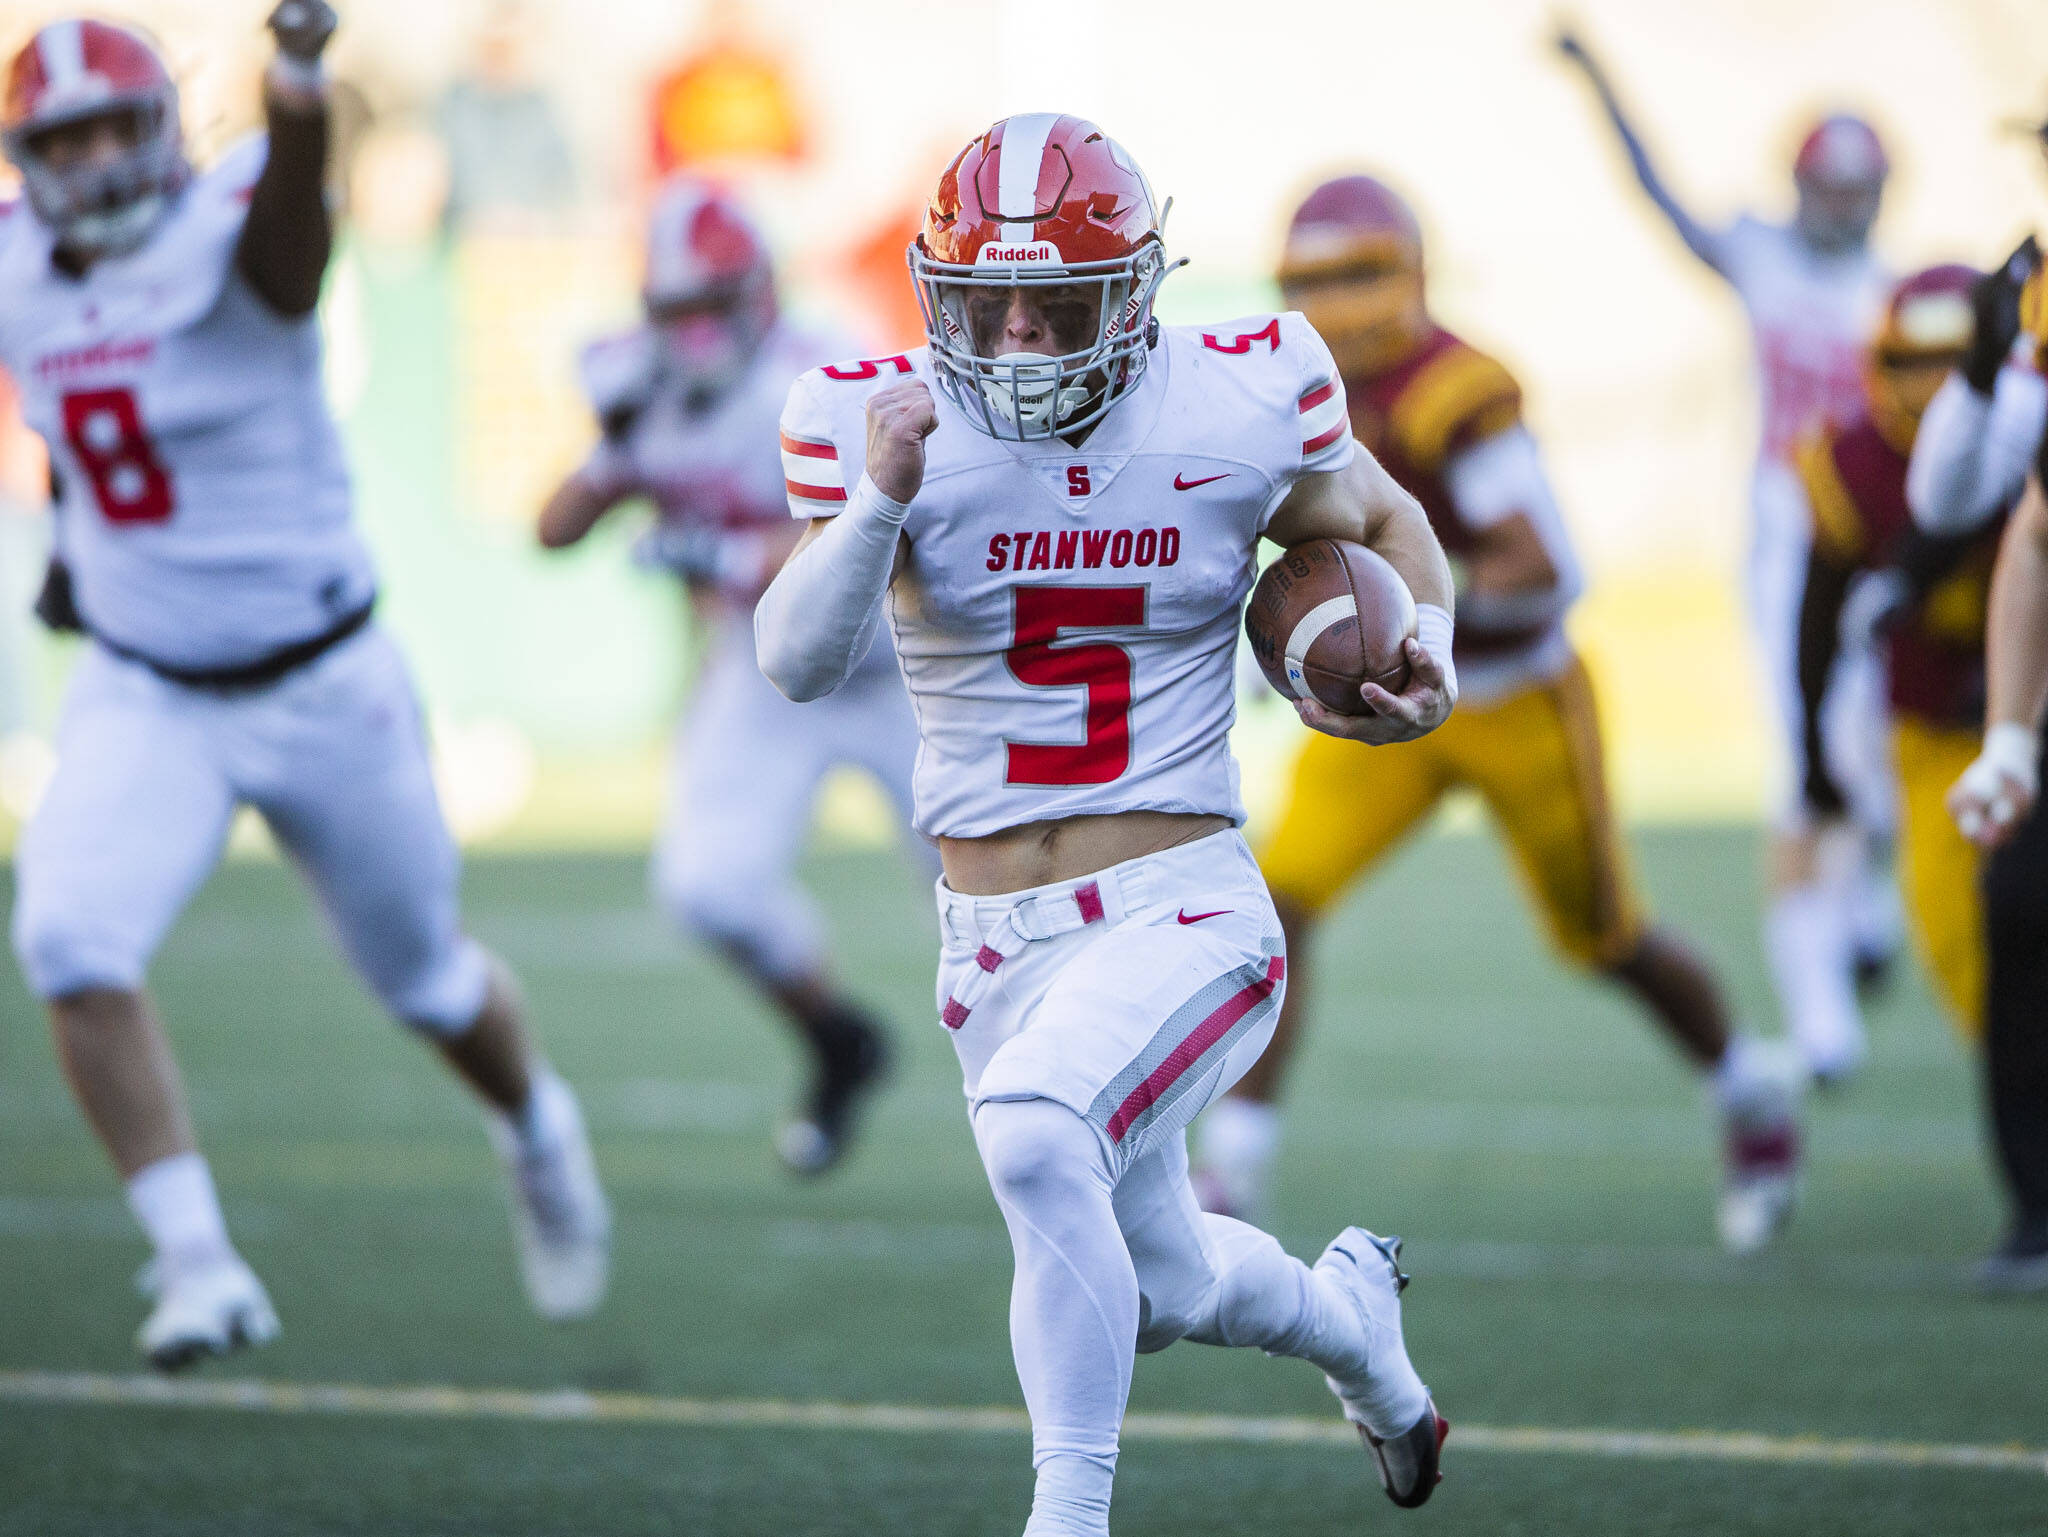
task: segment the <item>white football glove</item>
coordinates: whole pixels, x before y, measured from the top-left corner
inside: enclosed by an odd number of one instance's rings
[[[643,327],[589,344],[578,359],[582,385],[607,438],[618,440],[627,437],[640,414],[651,401],[660,382],[663,360],[659,337]]]
[[[1991,849],[2004,842],[2031,811],[2038,794],[2039,739],[2035,730],[2012,722],[1999,722],[1988,728],[1980,755],[1955,783],[1948,796],[1949,808],[1963,834],[1980,848]]]

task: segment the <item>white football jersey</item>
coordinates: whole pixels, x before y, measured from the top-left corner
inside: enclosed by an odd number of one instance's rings
[[[352,525],[350,484],[340,440],[324,399],[318,322],[274,314],[235,271],[234,253],[267,146],[260,136],[243,142],[184,188],[151,238],[133,254],[98,261],[79,279],[52,264],[52,235],[24,204],[0,215],[0,362],[19,382],[25,419],[47,441],[61,488],[59,544],[72,571],[79,608],[93,629],[117,645],[173,666],[207,670],[245,664],[321,634],[375,596],[373,563]]]
[[[1801,240],[1793,228],[1744,216],[1718,236],[1716,255],[1748,314],[1753,335],[1762,412],[1760,455],[1764,461],[1789,464],[1795,444],[1828,423],[1847,423],[1863,403],[1863,359],[1887,298],[1891,278],[1881,261],[1868,249],[1837,255],[1818,253]]]
[[[773,573],[773,549],[763,533],[784,534],[789,517],[776,442],[780,414],[793,380],[809,369],[852,355],[859,347],[844,331],[782,319],[776,322],[737,381],[717,394],[695,398],[683,379],[662,369],[661,337],[647,324],[593,343],[583,351],[580,370],[586,396],[600,420],[629,400],[644,399],[625,435],[593,457],[615,476],[622,452],[630,494],[644,495],[653,505],[657,522],[642,549],[655,562],[695,575],[723,641],[751,643],[751,608]],[[878,666],[893,665],[884,648],[877,647]]]
[[[921,730],[915,778],[916,828],[928,836],[975,837],[1042,820],[1143,809],[1244,817],[1227,733],[1234,719],[1234,665],[1241,606],[1255,576],[1255,547],[1276,507],[1302,474],[1342,469],[1354,451],[1342,386],[1327,348],[1304,319],[1295,314],[1257,316],[1209,328],[1164,327],[1142,379],[1077,448],[1060,441],[1006,442],[982,432],[943,394],[923,352],[811,371],[795,383],[782,419],[784,462],[791,511],[800,519],[836,514],[864,471],[866,398],[880,387],[914,375],[931,385],[940,424],[926,442],[927,472],[907,515],[908,565],[890,593],[890,622]]]

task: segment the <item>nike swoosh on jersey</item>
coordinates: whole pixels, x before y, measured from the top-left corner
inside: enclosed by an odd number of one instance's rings
[[[1174,489],[1182,491],[1196,488],[1230,476],[1233,472],[1227,472],[1187,481],[1177,472],[1173,483]]]
[[[1229,909],[1218,910],[1191,915],[1187,914],[1184,908],[1177,913],[1178,922],[1183,925],[1187,925],[1197,923],[1213,917],[1225,915],[1234,911]]]

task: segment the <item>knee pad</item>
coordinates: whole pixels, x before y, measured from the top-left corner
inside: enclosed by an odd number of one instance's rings
[[[381,971],[367,967],[369,982],[388,1012],[410,1028],[424,1035],[443,1039],[463,1035],[474,1025],[483,1010],[489,991],[491,971],[490,957],[477,942],[465,935],[415,964]]]
[[[1002,1204],[1030,1212],[1054,1208],[1070,1194],[1091,1188],[1106,1192],[1113,1183],[1109,1158],[1097,1129],[1068,1107],[1046,1099],[988,1100],[977,1106],[972,1124],[992,1190]]]
[[[88,914],[64,910],[24,892],[18,896],[12,924],[12,945],[30,990],[45,1001],[93,988],[132,990],[141,986],[149,958],[142,946]]]

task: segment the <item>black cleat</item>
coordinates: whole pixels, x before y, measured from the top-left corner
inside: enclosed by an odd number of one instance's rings
[[[891,1048],[880,1026],[850,1009],[834,1016],[813,1031],[814,1075],[802,1111],[784,1125],[775,1139],[778,1156],[791,1173],[812,1178],[828,1171],[841,1162],[852,1142],[862,1101],[885,1081],[891,1068]]]

